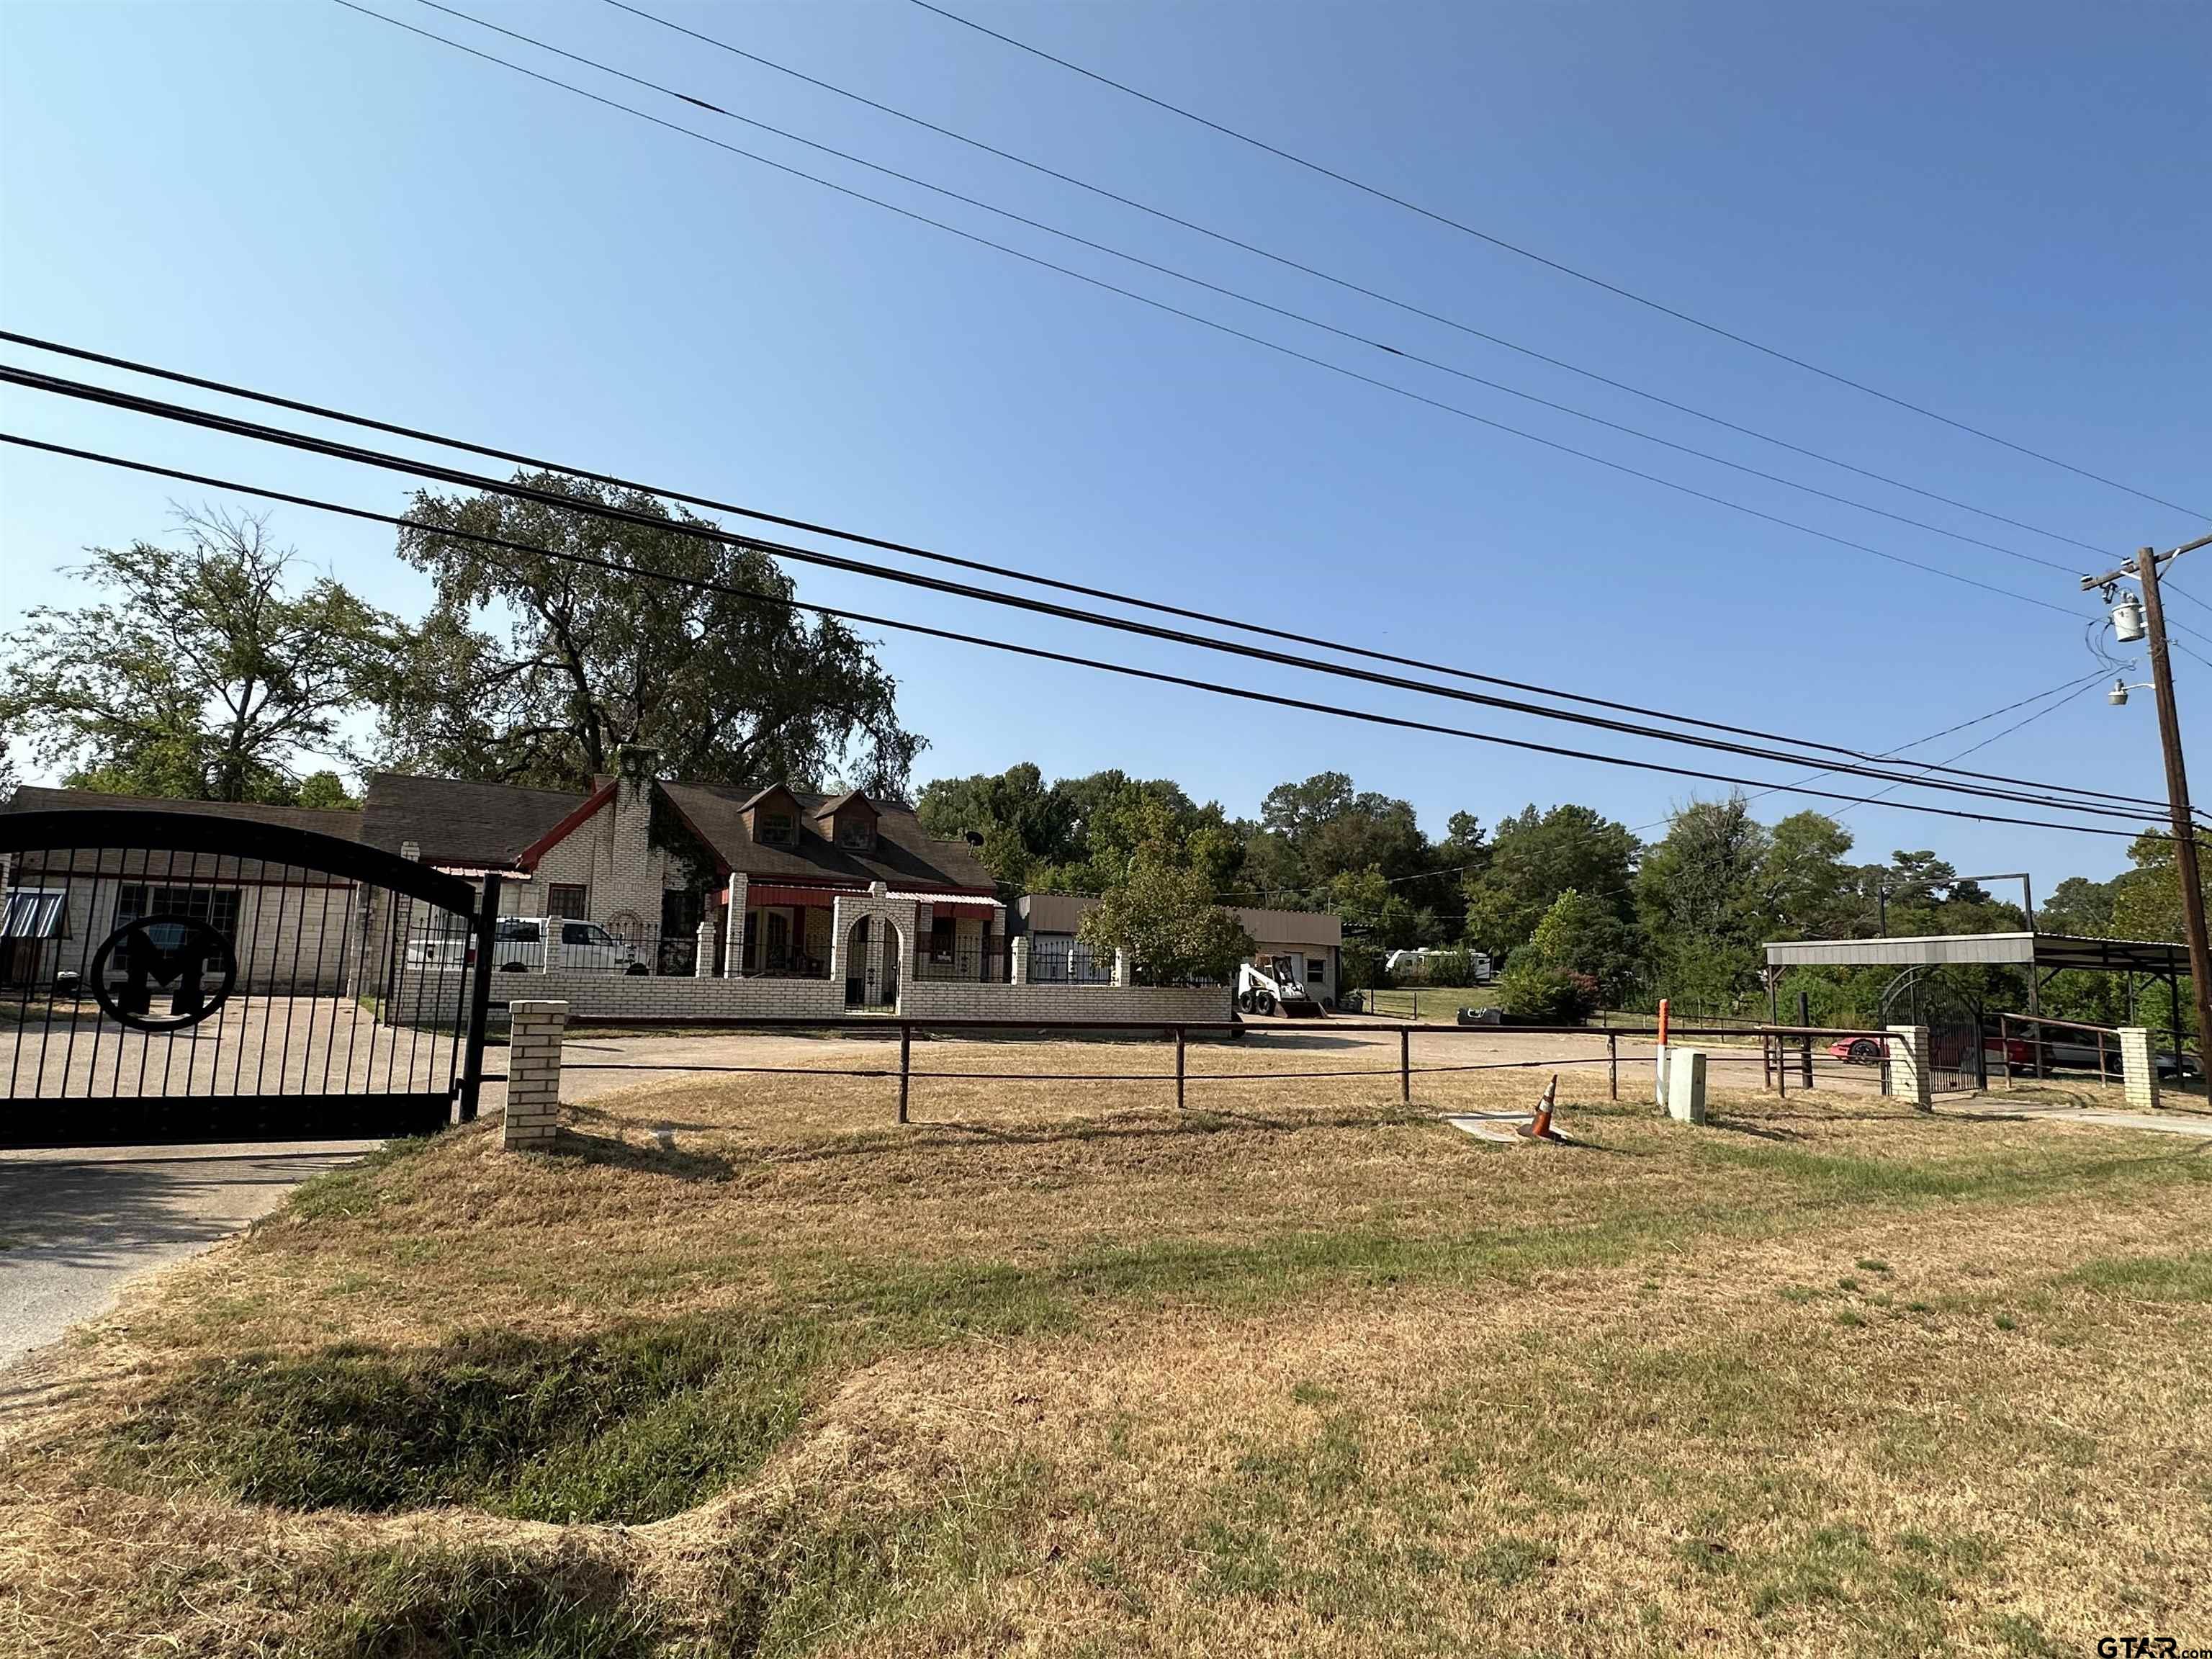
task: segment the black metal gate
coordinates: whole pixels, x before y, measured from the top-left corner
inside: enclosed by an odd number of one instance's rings
[[[372,1138],[424,1133],[476,1116],[499,878],[487,878],[481,902],[469,883],[394,854],[319,833],[234,817],[216,807],[204,811],[86,809],[0,814],[0,1060],[8,1078],[0,1147]]]
[[[1970,1091],[1986,1088],[1986,1050],[1984,1033],[1978,1021],[1955,1021],[1929,1027],[1929,1065],[1930,1090],[1937,1093]]]

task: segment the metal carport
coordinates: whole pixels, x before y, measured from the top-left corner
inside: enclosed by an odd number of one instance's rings
[[[2180,981],[2187,973],[2187,948],[2179,943],[2103,939],[2026,931],[1988,933],[1768,942],[1763,946],[1771,1004],[1780,974],[1792,968],[1883,966],[1927,968],[1947,966],[2014,966],[2028,970],[2029,1014],[2039,1013],[2039,990],[2056,973],[2075,969],[2126,974],[2129,1020],[2135,1020],[2135,981],[2138,975],[2165,982],[2169,991],[2170,1026],[2175,1053],[2180,1052]]]

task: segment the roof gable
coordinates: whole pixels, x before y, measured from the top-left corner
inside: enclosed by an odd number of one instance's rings
[[[730,870],[758,878],[859,887],[879,879],[896,890],[961,890],[994,895],[995,883],[967,842],[932,837],[910,810],[868,803],[876,820],[876,834],[867,849],[841,847],[820,825],[831,798],[783,790],[798,809],[797,835],[787,845],[763,845],[755,839],[746,821],[748,811],[768,791],[747,796],[718,786],[664,782],[662,790]]]

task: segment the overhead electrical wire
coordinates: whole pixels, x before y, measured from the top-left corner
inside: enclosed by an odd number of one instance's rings
[[[1863,760],[1879,760],[1863,751],[1754,727],[1706,720],[1539,684],[1484,674],[1449,664],[1382,651],[997,564],[971,559],[536,456],[27,334],[0,328],[0,340],[75,359],[546,472],[556,472],[620,489],[1000,578],[1348,655],[1639,716]],[[1996,780],[2046,790],[2136,802],[2150,799],[2034,781],[2006,778]],[[76,389],[82,383],[58,382]]]
[[[2081,613],[2063,606],[1820,529],[1664,477],[1488,416],[1467,408],[1252,332],[1048,259],[944,221],[719,139],[509,60],[356,3],[356,0],[331,0],[332,3],[547,85],[740,157],[1036,266],[1266,349],[1455,416],[1680,494],[1899,565],[2071,617]],[[1862,504],[1769,474],[1621,426],[1619,429],[1739,470],[1848,505]],[[2038,563],[2050,562],[1991,544],[1978,544],[2015,558]],[[1549,406],[1608,426],[1616,424],[1537,398]],[[667,94],[703,107],[714,107],[686,94],[672,92]],[[1409,355],[1389,347],[1377,345],[1377,349],[1401,358]],[[1910,523],[1947,535],[1959,534],[1906,520]],[[1870,507],[1864,509],[1890,517],[1900,517]],[[1444,372],[1461,374],[1465,373],[1447,368]],[[1039,223],[1039,229],[1053,229]]]
[[[0,431],[0,443],[477,544],[527,553],[563,562],[781,606],[866,626],[881,627],[965,646],[1277,708],[1662,775],[1751,788],[1768,788],[1766,781],[1577,749],[1311,700],[1064,652],[781,596],[711,578],[696,577],[415,520],[304,495]],[[2112,838],[2137,839],[2138,831],[1909,801],[1891,803],[1894,810],[1985,823],[2001,823]],[[592,516],[623,517],[602,504],[562,501],[554,504]],[[703,528],[657,519],[652,527],[673,533],[704,534]],[[1836,792],[1793,787],[1793,792],[1818,799],[1857,800]],[[716,532],[711,538],[757,547],[746,539]],[[2062,810],[2094,810],[2051,803]],[[524,499],[529,493],[507,487]]]
[[[420,4],[525,45],[906,184],[1368,348],[1562,414],[1767,482],[2014,559],[2071,574],[2074,568],[1753,467],[1473,373],[1102,242],[749,116],[434,0],[417,0]],[[345,0],[333,2],[404,27],[411,27]],[[423,36],[467,51],[460,44],[425,30]],[[2077,544],[2100,555],[2105,551],[2084,542]]]
[[[0,382],[360,464],[655,530],[747,547],[804,562],[989,604],[1291,668],[1688,746],[1764,758],[1802,762],[1804,756],[1626,722],[1292,655],[1255,646],[1073,608],[733,533],[718,526],[686,523],[380,451],[2,364]],[[1913,781],[1914,787],[2115,817],[2134,817],[2151,799],[2060,784],[1984,778],[1975,783]],[[1897,775],[1839,761],[1832,769],[1893,782]],[[2018,781],[2021,789],[1984,787],[2002,781]],[[2053,800],[2053,791],[2090,799]],[[2094,804],[2100,799],[2129,803],[2118,808]],[[1785,738],[1796,748],[1813,746]]]
[[[911,0],[919,8],[1121,93],[1338,183],[1560,274],[1869,397],[2072,474],[2161,507],[2201,519],[2211,515],[2015,441],[1789,352],[1554,258],[1133,87],[926,0]]]
[[[1945,757],[1946,763],[1954,763],[1980,750],[2069,705],[2082,694],[2095,688],[2093,684],[2080,685],[2041,708],[1970,746]],[[1869,797],[1858,805],[1875,804],[1902,786],[1893,784]],[[1838,816],[1855,809],[1850,805],[1838,809]],[[2090,678],[2100,682],[2103,676],[2100,670]]]
[[[2104,556],[2109,551],[2095,544],[1942,494],[1667,397],[1292,258],[926,118],[621,0],[605,0],[605,4],[663,28],[1120,205],[1470,337],[1725,429],[1966,513]],[[664,93],[807,144],[810,141],[537,40],[433,0],[420,0],[421,3]],[[1362,342],[1395,352],[1379,342]]]

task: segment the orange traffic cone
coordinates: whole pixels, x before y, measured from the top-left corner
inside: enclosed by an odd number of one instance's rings
[[[1530,1138],[1549,1139],[1556,1138],[1552,1128],[1552,1121],[1559,1074],[1553,1073],[1541,1097],[1534,1121],[1524,1133]]]

